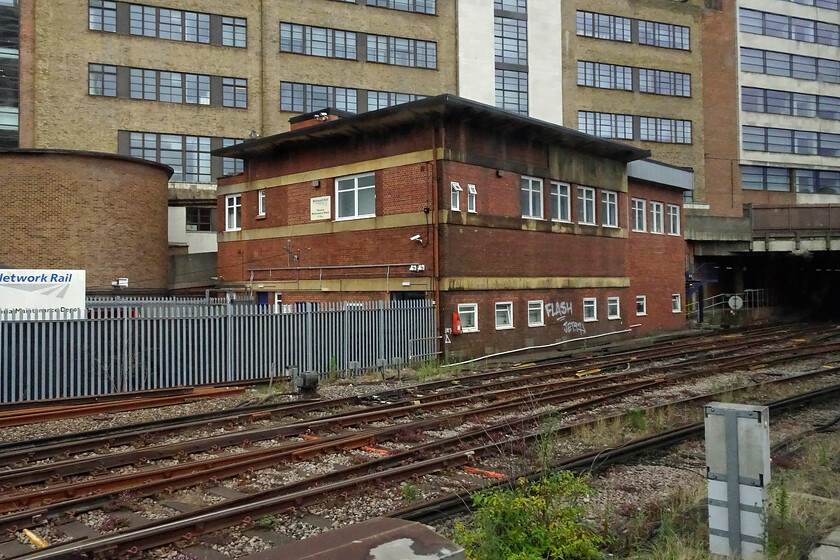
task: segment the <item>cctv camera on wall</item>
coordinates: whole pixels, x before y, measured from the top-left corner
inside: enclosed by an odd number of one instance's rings
[[[415,235],[410,238],[411,241],[421,241],[421,236],[418,234],[419,235]]]

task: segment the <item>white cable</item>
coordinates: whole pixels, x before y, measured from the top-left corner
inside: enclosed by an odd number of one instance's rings
[[[466,364],[499,356],[518,352],[526,350],[532,350],[553,347],[577,341],[587,340],[618,334],[629,333],[631,329],[642,325],[638,324],[636,325],[632,325],[628,329],[584,337],[577,338],[544,345],[525,347],[487,355],[485,356],[451,364],[444,365],[441,367],[451,367]]]

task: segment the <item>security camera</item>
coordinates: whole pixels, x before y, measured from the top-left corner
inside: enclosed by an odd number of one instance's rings
[[[419,235],[415,235],[410,238],[411,241],[421,241],[421,236],[418,234]]]

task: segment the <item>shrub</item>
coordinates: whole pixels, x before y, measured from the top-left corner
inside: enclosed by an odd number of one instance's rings
[[[468,558],[475,560],[592,560],[604,558],[600,548],[605,543],[584,516],[591,491],[585,480],[564,471],[532,483],[520,479],[515,489],[497,489],[475,494],[472,499],[477,508],[470,529],[461,524],[456,529],[456,539],[467,549]]]

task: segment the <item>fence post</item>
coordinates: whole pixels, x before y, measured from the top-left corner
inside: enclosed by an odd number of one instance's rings
[[[378,358],[387,361],[387,357],[385,355],[385,301],[378,301],[378,308],[379,311],[377,315],[378,319],[379,340],[378,349]],[[383,371],[383,380],[384,378],[384,369]]]
[[[226,295],[225,318],[226,326],[226,341],[225,345],[226,351],[226,370],[224,379],[228,382],[232,381],[233,359],[233,312],[232,293],[228,292]]]
[[[313,371],[315,362],[314,351],[314,331],[313,320],[314,322],[313,312],[315,304],[313,303],[305,303],[306,311],[305,319],[306,331],[306,336],[307,350],[306,355],[307,363],[304,365],[303,372]]]

